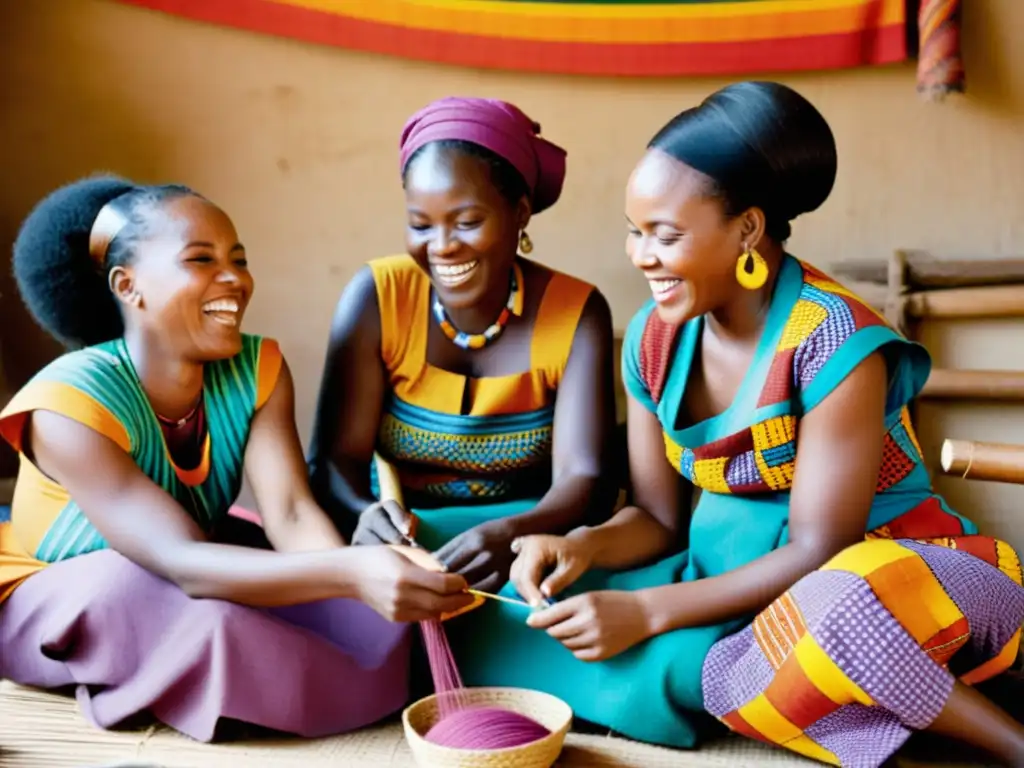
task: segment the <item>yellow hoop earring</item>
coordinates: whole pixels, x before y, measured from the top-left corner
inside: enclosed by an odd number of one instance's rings
[[[531,253],[533,249],[532,241],[526,231],[523,229],[519,241],[519,251],[525,255]]]
[[[738,258],[736,266],[736,278],[740,285],[748,290],[756,290],[760,288],[766,283],[768,276],[768,267],[766,262],[756,249],[745,247],[744,253]]]

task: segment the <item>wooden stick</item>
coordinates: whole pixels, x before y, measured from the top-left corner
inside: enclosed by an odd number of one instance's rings
[[[938,260],[925,251],[905,250],[907,284],[919,288],[947,288],[1024,283],[1024,259],[1019,258],[966,260]],[[888,280],[888,261],[877,260],[873,261],[841,261],[832,264],[829,271],[836,276],[848,280],[853,280],[886,285]]]
[[[1024,484],[1024,446],[994,443],[956,440],[947,439],[943,443],[940,456],[941,466],[945,474],[958,475],[965,479],[971,479],[1018,484]]]
[[[393,500],[404,507],[404,500],[398,473],[394,466],[376,452],[373,457],[376,466],[379,490],[379,497],[381,501]],[[421,548],[421,545],[414,540],[418,519],[410,511],[412,529],[409,535],[404,535],[404,540],[407,545],[414,548]]]
[[[907,302],[905,295],[907,290],[906,281],[906,255],[901,251],[896,251],[890,256],[887,266],[887,287],[884,314],[889,323],[901,333],[909,337],[908,330]]]
[[[1024,401],[1024,371],[997,371],[942,369],[933,369],[920,396],[931,399],[977,400],[1011,402]]]
[[[926,319],[981,318],[1006,317],[1024,317],[1024,285],[1005,285],[916,292],[906,295],[907,314],[913,317]]]
[[[400,483],[397,471],[390,463],[379,455],[375,453],[373,459],[376,465],[377,476],[379,488],[379,496],[382,501],[387,500],[393,500],[403,504],[403,497]]]

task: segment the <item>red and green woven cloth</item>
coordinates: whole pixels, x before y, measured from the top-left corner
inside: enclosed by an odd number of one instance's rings
[[[121,0],[128,3],[206,21],[320,43],[463,66],[549,73],[615,76],[733,75],[878,65],[906,60],[912,54],[908,49],[908,23],[917,23],[905,0],[539,0]],[[943,0],[942,5],[958,6],[959,0]]]

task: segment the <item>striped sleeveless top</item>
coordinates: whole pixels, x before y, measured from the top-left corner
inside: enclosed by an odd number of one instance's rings
[[[388,393],[378,437],[378,453],[396,467],[407,502],[414,506],[451,503],[494,502],[542,495],[550,485],[554,407],[556,394],[567,363],[578,323],[594,286],[554,270],[539,305],[533,327],[528,368],[518,374],[473,378],[436,367],[427,361],[427,341],[430,322],[431,282],[410,256],[402,254],[369,262],[376,286],[381,325],[381,355],[388,379]],[[471,404],[468,414],[463,412],[468,391]]]
[[[192,469],[181,469],[172,459],[157,417],[143,391],[123,338],[66,354],[50,363],[19,391],[0,415],[0,434],[21,454],[10,522],[0,524],[0,601],[24,578],[48,564],[106,548],[108,544],[67,491],[40,471],[20,450],[27,417],[39,408],[59,413],[104,435],[126,451],[145,475],[170,494],[206,532],[224,517],[241,489],[245,450],[254,413],[269,399],[280,369],[281,355],[276,341],[243,334],[243,350],[233,358],[207,364],[204,369],[203,404],[207,427],[199,465]]]

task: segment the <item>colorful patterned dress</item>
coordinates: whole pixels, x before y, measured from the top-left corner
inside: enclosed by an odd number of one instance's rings
[[[759,347],[732,405],[720,415],[680,430],[675,427],[704,322],[700,317],[677,330],[660,322],[651,301],[630,322],[622,354],[626,388],[662,423],[667,457],[680,474],[702,490],[690,524],[689,549],[647,567],[620,573],[590,572],[569,593],[598,589],[633,590],[718,575],[740,567],[782,546],[788,539],[788,513],[800,418],[827,397],[860,362],[881,349],[891,371],[883,462],[864,540],[800,581],[760,614],[713,626],[682,629],[658,636],[600,664],[579,662],[556,641],[523,625],[524,612],[504,605],[479,641],[500,661],[461,670],[468,684],[519,685],[548,691],[567,699],[577,715],[639,740],[688,748],[698,743],[701,713],[709,713],[736,731],[829,763],[847,766],[879,766],[899,748],[912,730],[927,727],[941,710],[956,678],[973,684],[1007,670],[1018,654],[1024,610],[1020,560],[1006,543],[978,535],[974,524],[953,512],[933,491],[906,409],[926,380],[931,366],[926,351],[897,334],[863,302],[816,269],[787,256],[781,270]]]
[[[370,264],[376,287],[381,326],[381,356],[388,375],[388,394],[378,438],[378,453],[396,468],[406,503],[418,517],[417,540],[431,550],[479,523],[529,511],[547,491],[551,484],[554,405],[580,317],[594,287],[562,273],[553,272],[540,302],[532,336],[529,367],[522,372],[504,376],[472,378],[433,366],[426,359],[432,290],[429,278],[407,254],[373,260]],[[515,317],[523,314],[522,302],[512,310]]]
[[[388,622],[363,604],[349,600],[333,600],[264,611],[213,599],[198,600],[113,551],[67,491],[21,454],[11,520],[0,526],[0,676],[27,685],[51,688],[75,686],[85,715],[100,727],[111,727],[144,710],[197,740],[211,740],[222,720],[234,720],[307,736],[340,733],[369,723],[401,708],[408,694],[409,634],[407,627]],[[38,373],[0,413],[0,434],[20,453],[27,417],[36,410],[53,411],[97,431],[127,452],[143,473],[164,490],[208,533],[225,516],[241,487],[244,456],[252,420],[273,392],[281,365],[279,347],[272,340],[243,335],[243,349],[236,357],[205,365],[202,407],[206,426],[198,466],[188,471],[174,463],[158,419],[142,388],[123,339],[63,355]]]
[[[370,261],[376,287],[381,327],[381,356],[388,375],[388,393],[378,437],[377,453],[396,469],[405,504],[417,517],[416,541],[432,551],[476,525],[531,511],[551,485],[554,405],[579,320],[594,287],[560,272],[553,272],[538,306],[532,334],[528,369],[516,374],[475,379],[436,367],[427,361],[427,344],[431,313],[432,287],[428,277],[407,254]],[[492,601],[480,600],[462,617],[446,621],[446,635],[460,666],[486,662],[491,653],[475,639],[493,620]],[[425,657],[420,653],[413,658],[414,692],[425,695],[433,690]],[[522,316],[522,300],[513,309],[513,316]]]

